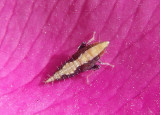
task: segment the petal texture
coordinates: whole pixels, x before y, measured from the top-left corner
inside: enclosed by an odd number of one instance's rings
[[[93,115],[96,114],[100,115],[109,114],[117,114],[121,115],[128,114],[160,114],[160,49],[160,17],[159,13],[160,9],[160,0],[78,0],[1,0],[0,3],[0,84],[0,113],[7,114],[69,114],[89,114]],[[86,83],[86,76],[91,72],[86,72],[69,79],[51,84],[44,84],[42,80],[46,79],[48,74],[51,75],[55,72],[57,67],[71,56],[76,51],[78,46],[84,41],[88,41],[91,37],[94,31],[96,31],[96,41],[111,41],[107,51],[102,58],[102,61],[111,63],[116,66],[113,68],[102,66],[100,70],[95,71],[89,78],[89,84]]]

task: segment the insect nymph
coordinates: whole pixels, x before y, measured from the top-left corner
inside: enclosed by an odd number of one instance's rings
[[[109,41],[101,42],[90,44],[91,41],[90,40],[87,44],[84,42],[79,46],[78,51],[74,54],[72,55],[71,59],[70,59],[53,74],[54,75],[49,77],[45,82],[46,83],[52,82],[56,80],[64,79],[75,75],[88,70],[96,70],[100,68],[100,66],[96,64],[98,60],[102,65],[103,63],[99,61],[100,58],[109,44]],[[110,65],[111,64],[105,63],[106,65]],[[94,34],[93,37],[91,40],[95,39],[94,38]]]

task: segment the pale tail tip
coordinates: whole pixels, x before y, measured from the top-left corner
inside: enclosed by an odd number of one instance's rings
[[[106,41],[106,46],[108,46],[110,42],[108,41]]]
[[[51,77],[44,82],[46,83],[53,82],[55,79],[52,77]]]
[[[101,46],[107,47],[108,46],[110,42],[109,41],[106,41],[101,43],[103,45]]]

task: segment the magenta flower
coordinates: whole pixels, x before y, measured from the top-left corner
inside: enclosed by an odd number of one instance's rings
[[[160,9],[160,0],[154,0],[88,0],[34,0],[1,0],[0,3],[0,113],[4,114],[81,114],[92,115],[96,114],[100,115],[109,114],[160,114],[160,17],[159,13]],[[107,51],[102,58],[102,62],[108,62],[115,65],[114,69],[102,65],[101,69],[94,72],[86,72],[69,79],[52,84],[43,84],[43,80],[46,79],[48,74],[51,75],[56,71],[56,67],[58,66],[66,60],[76,51],[78,46],[84,41],[88,41],[92,35],[95,30],[96,32],[96,41],[111,41]],[[89,84],[86,83],[86,75],[92,74],[89,78]]]

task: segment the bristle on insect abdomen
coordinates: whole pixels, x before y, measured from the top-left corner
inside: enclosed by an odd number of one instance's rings
[[[104,51],[107,46],[108,46],[109,42],[107,40],[106,42],[102,42],[92,46],[92,47],[88,49],[83,53],[75,60],[71,61],[73,62],[68,62],[65,64],[64,64],[62,68],[56,72],[55,73],[54,75],[49,78],[46,82],[46,83],[51,82],[55,80],[57,80],[63,78],[61,77],[65,75],[68,76],[74,74],[78,67],[79,67],[87,63],[92,60],[97,56],[103,51]]]

